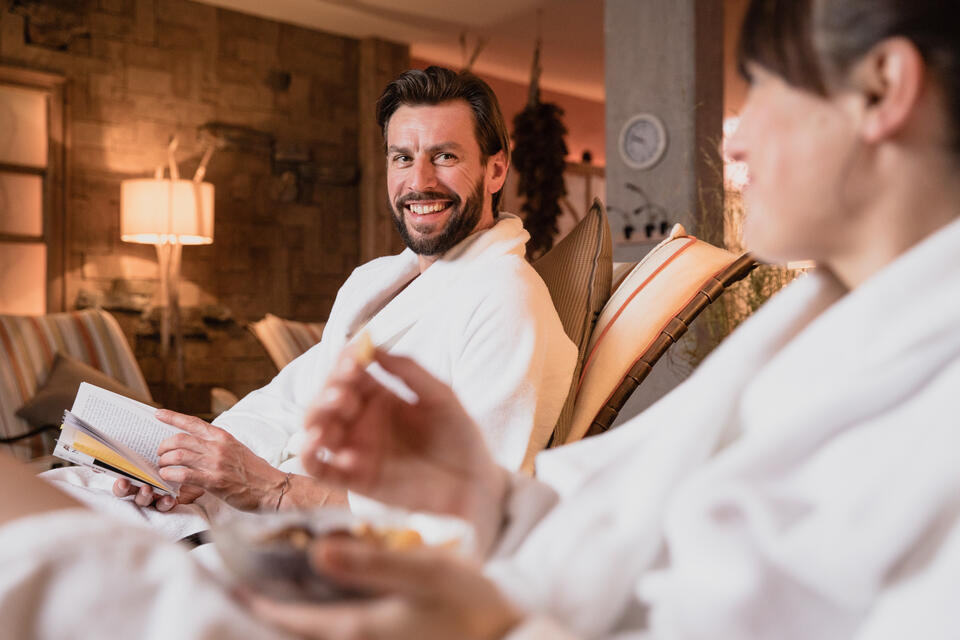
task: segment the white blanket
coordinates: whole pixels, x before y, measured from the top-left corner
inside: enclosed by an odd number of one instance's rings
[[[556,487],[563,499],[538,522],[533,504],[549,505],[556,495],[542,485],[526,485],[513,500],[527,506],[516,514],[507,539],[523,539],[519,548],[489,564],[489,573],[520,603],[535,614],[514,638],[633,637],[694,640],[704,638],[931,639],[960,637],[955,601],[960,589],[960,419],[955,408],[960,390],[960,221],[924,241],[847,296],[832,278],[818,273],[798,280],[746,323],[681,386],[642,415],[609,434],[540,455],[537,472]]]

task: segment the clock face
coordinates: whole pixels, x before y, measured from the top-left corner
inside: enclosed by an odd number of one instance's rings
[[[652,114],[644,113],[633,116],[624,126],[620,138],[620,153],[625,163],[629,166],[636,169],[647,169],[656,164],[662,157],[666,149],[666,132],[661,120]]]

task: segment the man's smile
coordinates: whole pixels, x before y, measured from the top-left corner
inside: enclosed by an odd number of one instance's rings
[[[454,204],[453,200],[447,199],[433,199],[429,200],[413,200],[409,201],[403,205],[404,210],[412,217],[412,221],[419,222],[426,222],[436,220],[449,211]]]

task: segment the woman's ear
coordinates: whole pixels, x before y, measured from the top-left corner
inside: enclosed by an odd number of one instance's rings
[[[867,143],[876,143],[894,136],[906,126],[915,112],[924,80],[925,64],[919,51],[909,39],[894,36],[878,44],[857,63],[851,73],[853,88],[861,93],[863,100],[863,117],[861,125],[861,135]]]

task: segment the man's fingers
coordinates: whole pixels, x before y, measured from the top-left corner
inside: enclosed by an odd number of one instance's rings
[[[177,504],[177,500],[171,496],[165,495],[157,499],[155,506],[157,510],[161,512],[165,512],[171,510]]]
[[[178,504],[190,504],[196,500],[206,492],[202,487],[186,484],[183,485],[181,485],[179,494],[177,500]]]
[[[166,409],[160,409],[155,412],[155,417],[162,422],[169,424],[201,438],[206,439],[210,438],[215,427],[196,417],[179,413]]]
[[[158,466],[162,468],[170,466],[179,466],[196,467],[203,458],[203,454],[198,452],[182,448],[177,448],[164,450],[162,445],[159,451]]]
[[[169,482],[173,482],[183,484],[188,484],[205,489],[210,487],[210,479],[205,472],[191,469],[187,467],[176,466],[174,467],[164,467],[159,470],[159,474],[161,478]]]
[[[137,489],[126,479],[120,478],[115,481],[113,485],[112,490],[115,496],[120,498],[127,497],[136,493]]]
[[[155,497],[152,488],[148,485],[143,485],[138,490],[134,498],[134,502],[141,507],[147,507],[154,503]]]
[[[169,452],[177,450],[183,450],[201,454],[207,453],[209,448],[208,441],[196,436],[185,433],[178,433],[162,441],[158,446],[157,456],[162,456]]]

